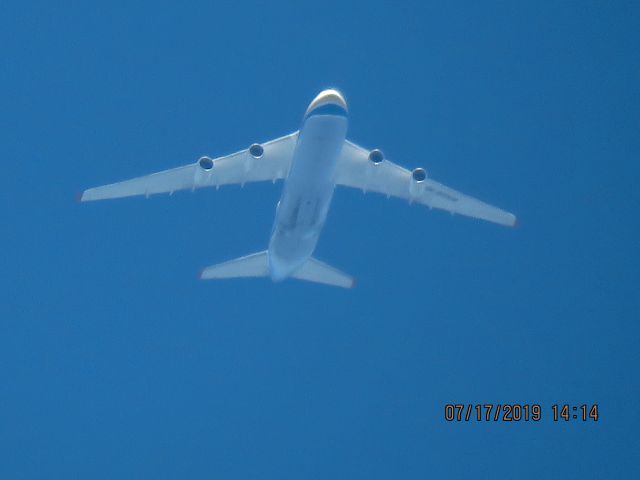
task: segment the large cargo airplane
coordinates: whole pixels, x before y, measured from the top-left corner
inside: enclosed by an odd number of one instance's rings
[[[365,149],[346,139],[348,106],[343,95],[335,89],[327,89],[318,94],[307,109],[299,131],[261,144],[254,143],[247,149],[214,159],[205,156],[192,164],[129,180],[89,189],[83,192],[81,201],[89,201],[172,192],[180,190],[261,181],[284,179],[283,193],[277,207],[270,242],[267,250],[205,268],[201,274],[201,279],[221,279],[241,277],[268,277],[277,282],[289,277],[351,289],[356,284],[352,277],[312,257],[326,219],[336,184],[401,198],[435,208],[508,226],[514,226],[517,219],[514,215],[456,191],[430,179],[422,167],[410,171],[387,160],[380,149]]]

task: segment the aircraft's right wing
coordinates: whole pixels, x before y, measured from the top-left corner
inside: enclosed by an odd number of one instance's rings
[[[346,140],[339,160],[336,175],[337,184],[397,197],[413,202],[420,203],[427,206],[508,226],[514,226],[516,222],[516,217],[510,213],[452,189],[428,178],[425,171],[421,169],[417,169],[412,172],[384,158],[380,151],[373,151],[365,149]]]
[[[298,131],[260,145],[256,144],[249,148],[227,156],[211,159],[204,157],[192,164],[116,183],[89,189],[82,194],[81,201],[101,200],[139,195],[148,195],[160,193],[170,193],[181,190],[250,182],[283,179],[288,173],[298,135]]]

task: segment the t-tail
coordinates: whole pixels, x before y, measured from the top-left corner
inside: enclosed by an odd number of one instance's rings
[[[269,254],[266,250],[205,268],[200,275],[201,280],[258,277],[267,277],[271,276],[269,264]],[[344,288],[353,288],[356,283],[353,277],[314,258],[310,258],[289,276],[292,278]]]

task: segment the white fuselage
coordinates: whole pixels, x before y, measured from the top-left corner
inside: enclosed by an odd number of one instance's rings
[[[332,112],[330,108],[318,108],[317,113],[313,111],[307,113],[300,130],[290,170],[284,184],[282,196],[277,206],[275,219],[268,251],[270,275],[274,281],[279,281],[289,276],[303,265],[313,253],[325,222],[334,191],[336,166],[346,137],[348,123],[346,112]]]

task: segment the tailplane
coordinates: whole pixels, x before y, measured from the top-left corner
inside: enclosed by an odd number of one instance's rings
[[[265,277],[270,276],[268,251],[263,251],[205,268],[200,275],[200,279],[222,279],[256,277]],[[344,288],[352,288],[356,285],[354,278],[314,258],[310,259],[291,275],[292,278]]]
[[[248,277],[262,277],[269,276],[268,255],[267,250],[256,253],[205,268],[200,275],[200,279],[222,279]]]
[[[355,279],[349,275],[316,259],[311,258],[291,275],[297,279],[345,288],[353,288],[355,285]]]

